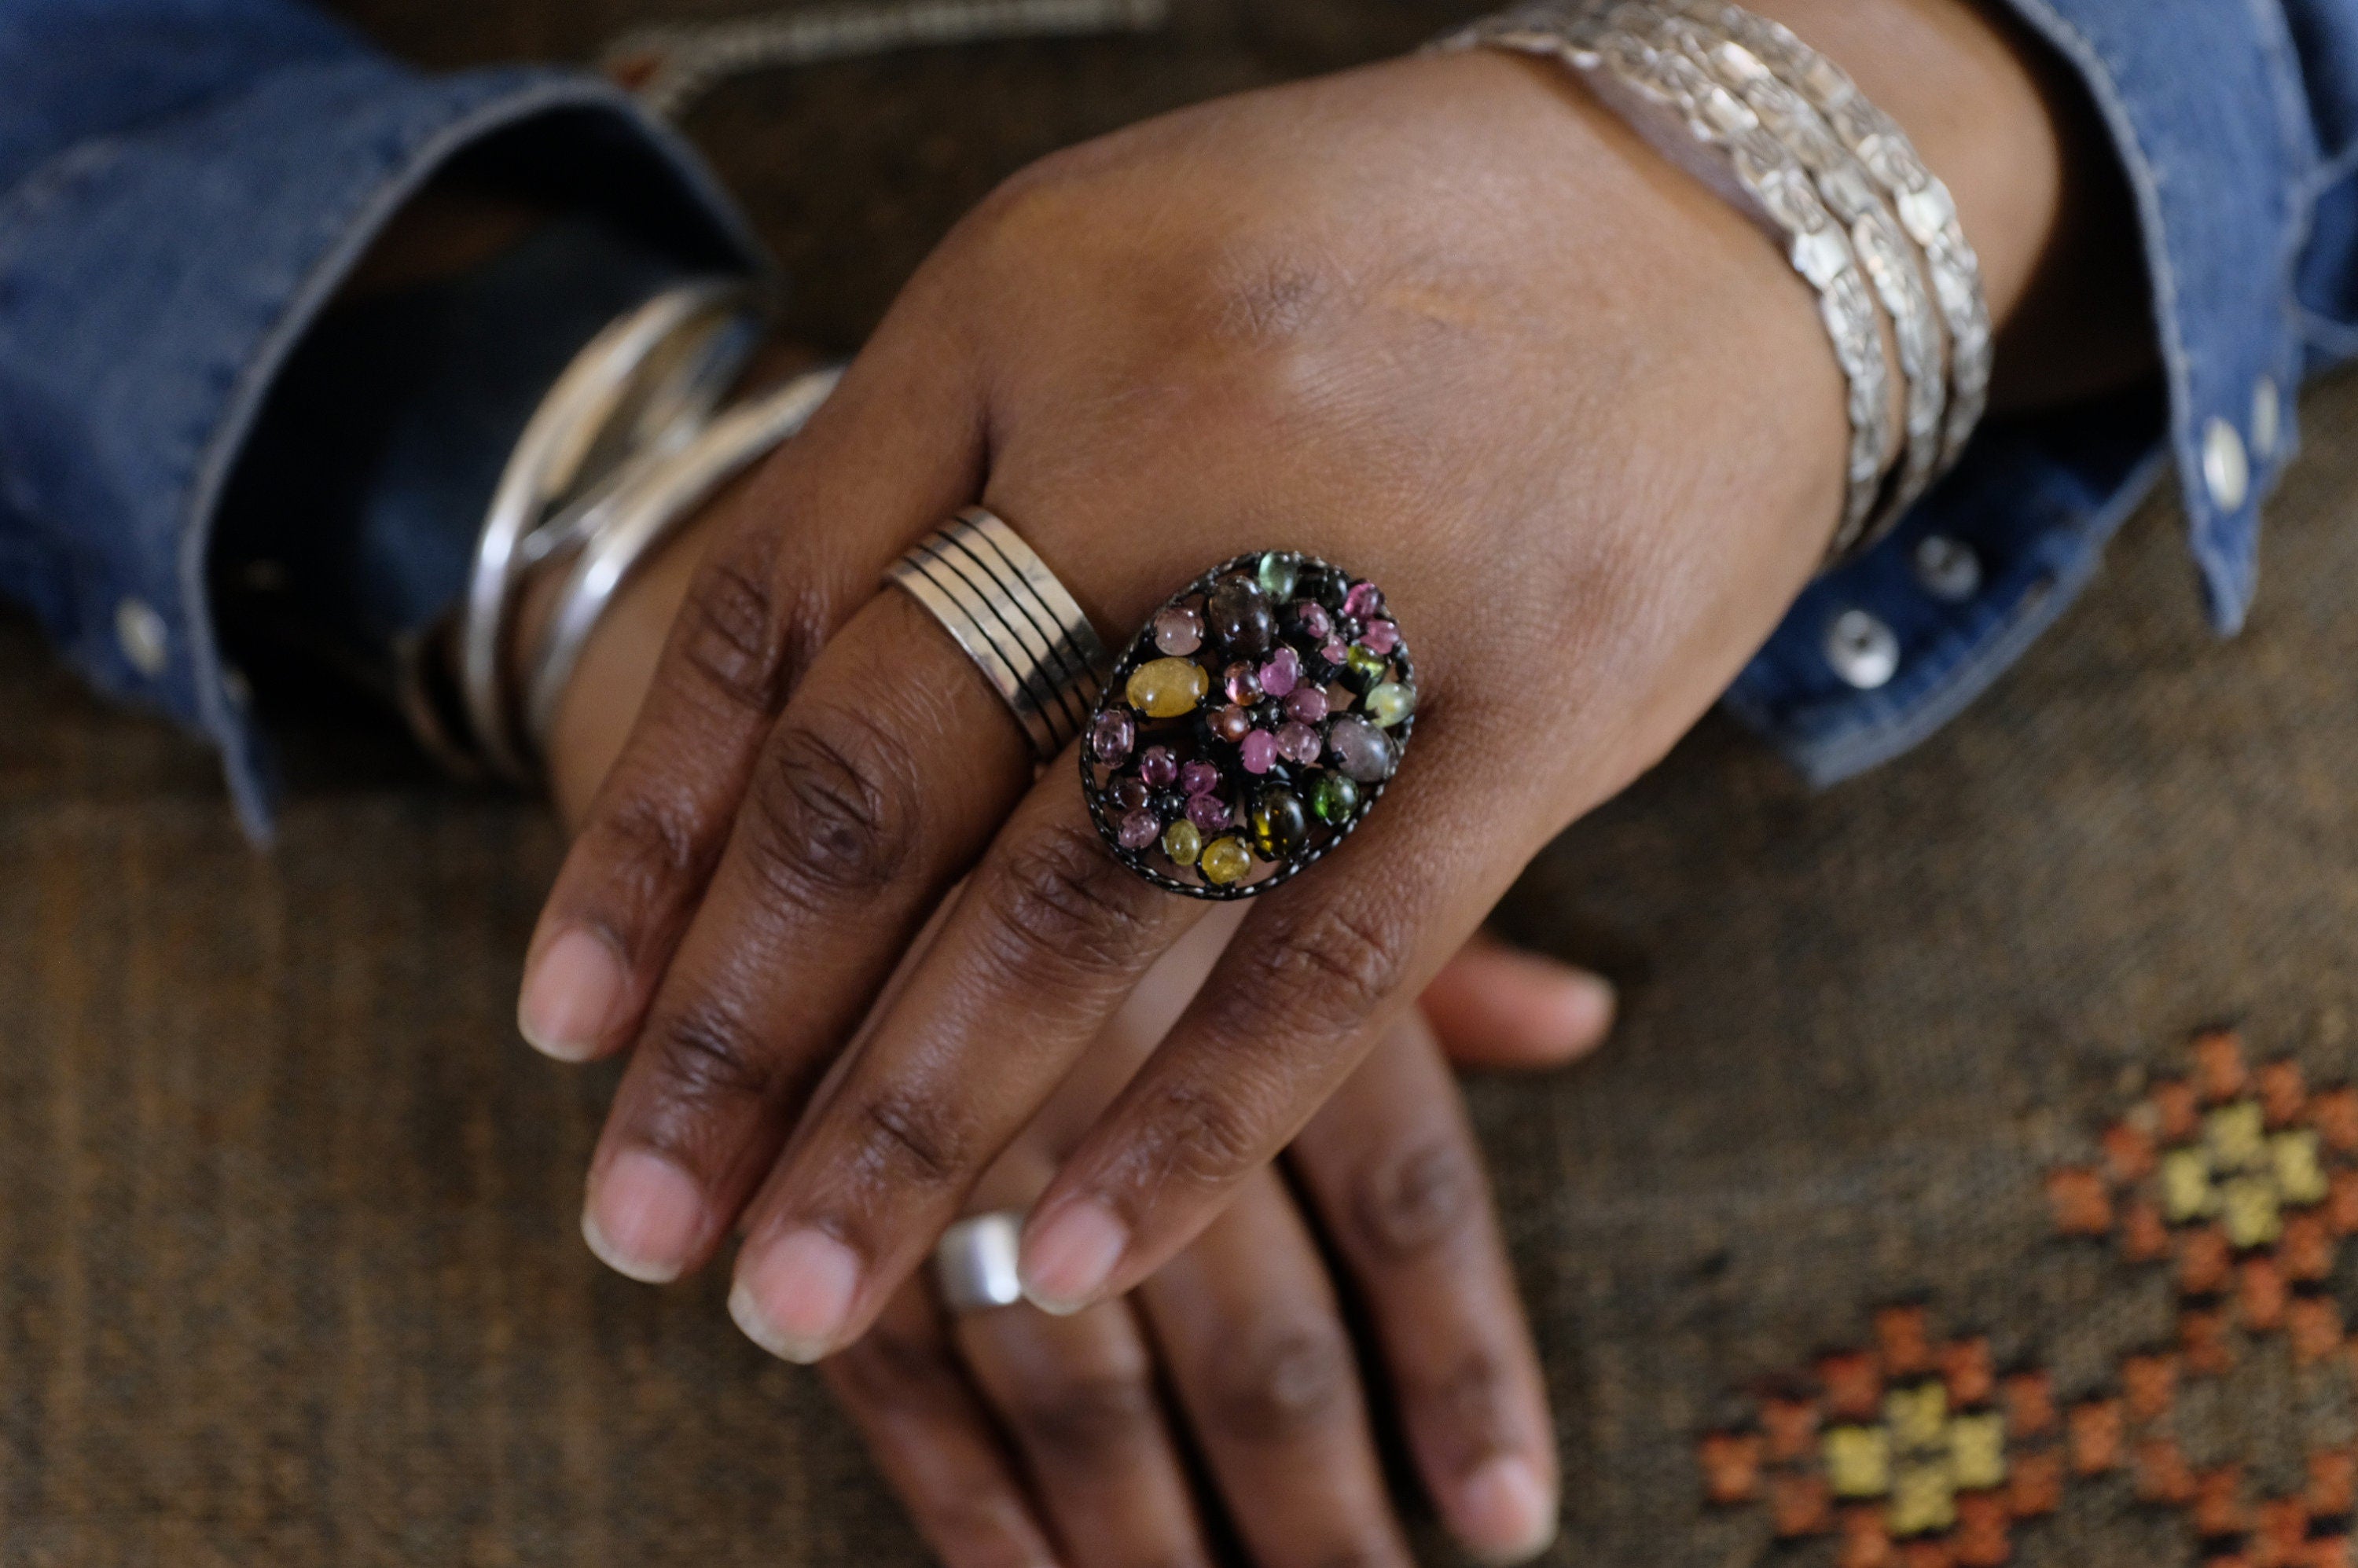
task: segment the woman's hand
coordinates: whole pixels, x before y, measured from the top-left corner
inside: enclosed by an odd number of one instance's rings
[[[1509,946],[1478,930],[1437,974],[1420,998],[1421,1011],[1447,1059],[1462,1067],[1531,1071],[1564,1065],[1601,1045],[1614,1023],[1618,999],[1612,984],[1597,975]],[[696,568],[727,501],[699,515],[622,589],[588,642],[552,724],[548,758],[549,785],[559,816],[578,828],[627,740]],[[758,384],[793,373],[812,362],[809,353],[783,346],[760,355],[753,375]],[[546,612],[556,576],[527,594],[521,616],[528,633]]]
[[[858,1338],[1141,976],[1204,913],[1122,871],[1098,843],[1065,759],[1034,785],[1019,729],[938,626],[878,577],[907,545],[977,497],[1016,525],[1108,631],[1124,631],[1207,563],[1265,546],[1308,550],[1381,582],[1419,656],[1418,741],[1375,815],[1344,849],[1262,900],[1168,1041],[1067,1156],[1031,1217],[1022,1269],[1033,1300],[1067,1312],[1127,1292],[1183,1249],[1313,1116],[1542,842],[1660,756],[1763,640],[1818,559],[1841,500],[1843,391],[1808,289],[1745,222],[1544,68],[1479,54],[1407,61],[1205,106],[1051,159],[988,202],[921,271],[820,416],[740,492],[698,576],[629,748],[596,801],[535,935],[521,1012],[529,1035],[566,1057],[636,1048],[592,1169],[585,1227],[611,1263],[649,1280],[698,1266],[741,1223],[735,1303],[749,1333],[781,1355],[813,1360]],[[2050,233],[2061,154],[2028,70],[1958,0],[1829,8],[1872,23],[1855,41],[1819,39],[1910,128],[1956,189],[2003,321]],[[880,987],[947,887],[965,875],[968,892],[896,1000],[866,1025]]]
[[[1294,1187],[1271,1171],[1247,1181],[1228,1213],[1134,1296],[1057,1319],[1027,1305],[946,1318],[922,1276],[904,1285],[867,1337],[823,1364],[832,1385],[868,1436],[882,1467],[948,1568],[1207,1563],[1204,1499],[1179,1455],[1183,1431],[1209,1463],[1220,1506],[1263,1566],[1408,1561],[1370,1433],[1370,1395],[1357,1369],[1372,1354],[1426,1492],[1458,1541],[1485,1561],[1520,1560],[1553,1534],[1558,1483],[1546,1399],[1458,1093],[1439,1054],[1482,1065],[1553,1066],[1594,1048],[1612,1020],[1612,990],[1595,978],[1478,936],[1444,968],[1416,1012],[1399,1022],[1288,1151]],[[1158,964],[973,1195],[976,1208],[1024,1206],[1183,1009],[1241,910],[1204,921]],[[692,535],[625,589],[590,642],[551,734],[551,782],[562,815],[577,822],[625,739],[697,556]],[[1344,1299],[1354,1298],[1377,1343],[1355,1355]],[[1314,1225],[1334,1240],[1342,1280],[1311,1238]]]
[[[1266,1169],[1247,1180],[1220,1218],[1130,1296],[1056,1318],[1027,1304],[946,1316],[922,1275],[902,1287],[866,1337],[821,1365],[918,1525],[948,1568],[1210,1563],[1206,1508],[1180,1454],[1190,1445],[1257,1568],[1411,1563],[1384,1480],[1342,1298],[1356,1297],[1419,1476],[1454,1536],[1483,1561],[1521,1561],[1554,1534],[1557,1476],[1542,1386],[1462,1105],[1430,1030],[1413,1011],[1394,1026],[1287,1152],[1294,1184]],[[1224,914],[1202,924],[1152,974],[1034,1121],[982,1178],[973,1210],[1025,1207],[1182,1008],[1235,922]],[[1314,1226],[1332,1238],[1338,1280],[1313,1236]]]

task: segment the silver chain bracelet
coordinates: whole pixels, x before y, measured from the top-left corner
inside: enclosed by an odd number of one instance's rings
[[[762,70],[869,56],[903,49],[1031,38],[1080,37],[1159,29],[1168,18],[1168,0],[856,0],[853,4],[791,9],[766,15],[709,22],[664,24],[633,29],[612,41],[600,62],[607,72],[632,88],[652,113],[676,120],[714,87],[734,78]]]

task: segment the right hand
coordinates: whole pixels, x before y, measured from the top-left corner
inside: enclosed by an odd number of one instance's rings
[[[740,1233],[735,1270],[776,1353],[814,1360],[858,1338],[1147,967],[1202,913],[1132,877],[1103,850],[1067,767],[1035,785],[1020,730],[937,624],[879,579],[894,558],[956,510],[979,502],[1015,524],[1101,628],[1130,629],[1209,561],[1279,546],[1344,563],[1385,585],[1418,650],[1418,746],[1354,842],[1257,904],[1189,1015],[1068,1158],[1030,1219],[1021,1264],[1033,1300],[1071,1308],[1124,1293],[1179,1252],[1308,1120],[1548,839],[1650,765],[1719,696],[1777,625],[1821,558],[1843,500],[1844,390],[1814,297],[1775,245],[1556,70],[1490,55],[1407,59],[1198,106],[1047,159],[982,206],[919,271],[810,427],[762,469],[708,556],[631,741],[590,814],[535,931],[519,1014],[552,1054],[633,1058],[591,1168],[587,1220],[619,1267],[652,1280],[694,1270]],[[2023,50],[1969,0],[1813,0],[1808,28],[1950,178],[2002,327],[2057,249],[2063,139]],[[846,1054],[884,979],[953,882],[977,890],[893,1008]],[[811,1098],[840,1063],[842,1092]]]
[[[592,806],[535,935],[520,1015],[553,1054],[633,1056],[591,1169],[587,1221],[618,1268],[654,1280],[697,1269],[741,1230],[737,1267],[777,1353],[814,1360],[857,1339],[1138,979],[1203,911],[1131,878],[1097,841],[1068,763],[1034,784],[1021,731],[943,631],[880,575],[913,540],[977,496],[1018,524],[1102,628],[1130,627],[1206,562],[1275,543],[1347,563],[1390,586],[1419,651],[1418,748],[1349,849],[1261,901],[1183,1024],[1071,1154],[1026,1236],[1025,1282],[1034,1300],[1069,1307],[1123,1293],[1183,1249],[1287,1142],[1476,927],[1532,851],[1656,757],[1725,686],[1810,573],[1840,504],[1841,386],[1807,287],[1752,229],[1552,75],[1498,57],[1406,61],[1207,106],[1062,157],[993,200],[929,262],[810,427],[752,478],[706,557],[628,747]],[[813,1101],[921,925],[968,872],[976,895],[846,1064],[841,1092]]]
[[[1286,1152],[1292,1184],[1272,1169],[1256,1174],[1206,1232],[1130,1295],[1057,1318],[1028,1304],[946,1315],[924,1274],[901,1287],[865,1337],[820,1365],[921,1530],[948,1568],[1123,1568],[1212,1563],[1204,1522],[1215,1510],[1231,1521],[1256,1568],[1316,1568],[1341,1562],[1402,1568],[1413,1561],[1387,1489],[1358,1366],[1374,1360],[1420,1478],[1455,1539],[1483,1562],[1519,1562],[1542,1550],[1556,1531],[1557,1475],[1544,1388],[1464,1108],[1430,1025],[1413,1012],[1397,1023]],[[1216,915],[1159,965],[1045,1108],[982,1178],[969,1212],[1028,1207],[1068,1150],[1174,1022],[1236,923]],[[1345,1297],[1356,1297],[1373,1343],[1356,1355]],[[1195,1474],[1181,1456],[1188,1441],[1205,1463]]]

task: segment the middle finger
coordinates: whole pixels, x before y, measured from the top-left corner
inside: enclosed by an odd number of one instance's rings
[[[1078,1568],[1197,1568],[1210,1562],[1181,1459],[1156,1390],[1152,1357],[1130,1303],[1115,1300],[1069,1317],[1056,1319],[1023,1303],[961,1315],[954,1330],[971,1373],[1016,1444],[1064,1550],[1064,1561]]]
[[[1243,1184],[1233,1204],[1193,1244],[1148,1280],[1137,1292],[1186,1414],[1257,1568],[1314,1568],[1347,1563],[1374,1568],[1408,1568],[1412,1559],[1388,1495],[1351,1345],[1329,1273],[1303,1219],[1275,1171],[1265,1168]]]

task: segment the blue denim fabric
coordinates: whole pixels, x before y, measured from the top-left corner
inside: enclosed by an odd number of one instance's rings
[[[397,707],[402,654],[460,600],[483,518],[508,459],[537,406],[579,350],[618,316],[683,277],[693,265],[671,247],[633,234],[593,211],[556,215],[493,257],[459,276],[338,304],[315,324],[277,377],[222,499],[210,573],[224,647],[260,679],[296,665],[298,678],[330,670]]]
[[[258,837],[268,827],[262,741],[222,657],[207,591],[207,552],[223,488],[275,377],[385,221],[452,157],[503,154],[566,198],[600,202],[671,235],[706,265],[757,265],[758,247],[692,152],[608,84],[579,74],[520,69],[429,79],[389,62],[357,38],[283,0],[7,0],[0,15],[0,589],[30,605],[66,654],[100,689],[198,725],[222,748],[240,815]]]
[[[2303,373],[2358,350],[2358,0],[2006,0],[2082,78],[2110,130],[2138,209],[2166,375],[2168,406],[2138,413],[2135,401],[1985,431],[1956,471],[1871,556],[1813,584],[1728,694],[1727,704],[1815,782],[1831,784],[1914,745],[1984,690],[2092,577],[2106,541],[2173,457],[2182,481],[2190,547],[2212,624],[2224,633],[2240,628],[2255,589],[2259,509],[2295,449],[2293,395]],[[1901,651],[1897,675],[1864,693],[1843,681],[1826,647],[1833,620],[1858,608],[1893,629]],[[1983,585],[1964,603],[1946,603],[1917,579],[1912,554],[1931,533],[1964,544],[1980,559]],[[2244,454],[2247,492],[2223,506],[2205,474],[2205,447],[2227,438]],[[2276,438],[2266,438],[2263,382],[2277,394]]]
[[[287,0],[8,0],[0,15],[0,590],[28,603],[97,687],[198,724],[222,747],[242,815],[259,833],[267,817],[259,740],[222,659],[206,585],[207,555],[222,492],[275,379],[376,230],[447,159],[504,136],[534,141],[540,174],[565,197],[659,209],[704,256],[753,265],[754,246],[693,156],[601,82],[530,70],[429,78],[401,69]],[[2139,208],[2166,372],[2166,398],[2135,398],[1985,431],[1960,469],[1876,553],[1812,586],[1728,694],[1727,704],[1816,781],[1844,778],[1911,746],[1984,689],[2072,598],[2121,520],[2172,460],[2184,478],[2190,546],[2214,624],[2238,627],[2255,591],[2258,509],[2294,449],[2292,393],[2303,373],[2358,352],[2358,0],[2007,0],[2080,75],[2110,127]],[[1873,691],[1845,685],[1825,653],[1828,626],[1854,607],[1891,627],[1901,649],[1897,674]],[[1970,546],[1982,568],[1975,591],[1953,603],[1920,582],[1913,553],[1933,533]],[[2222,506],[2203,473],[2217,421],[2249,455],[2248,495]],[[146,609],[164,632],[161,661],[134,662],[124,618]],[[2282,392],[2277,439],[2264,449],[2255,408],[2264,380]]]

